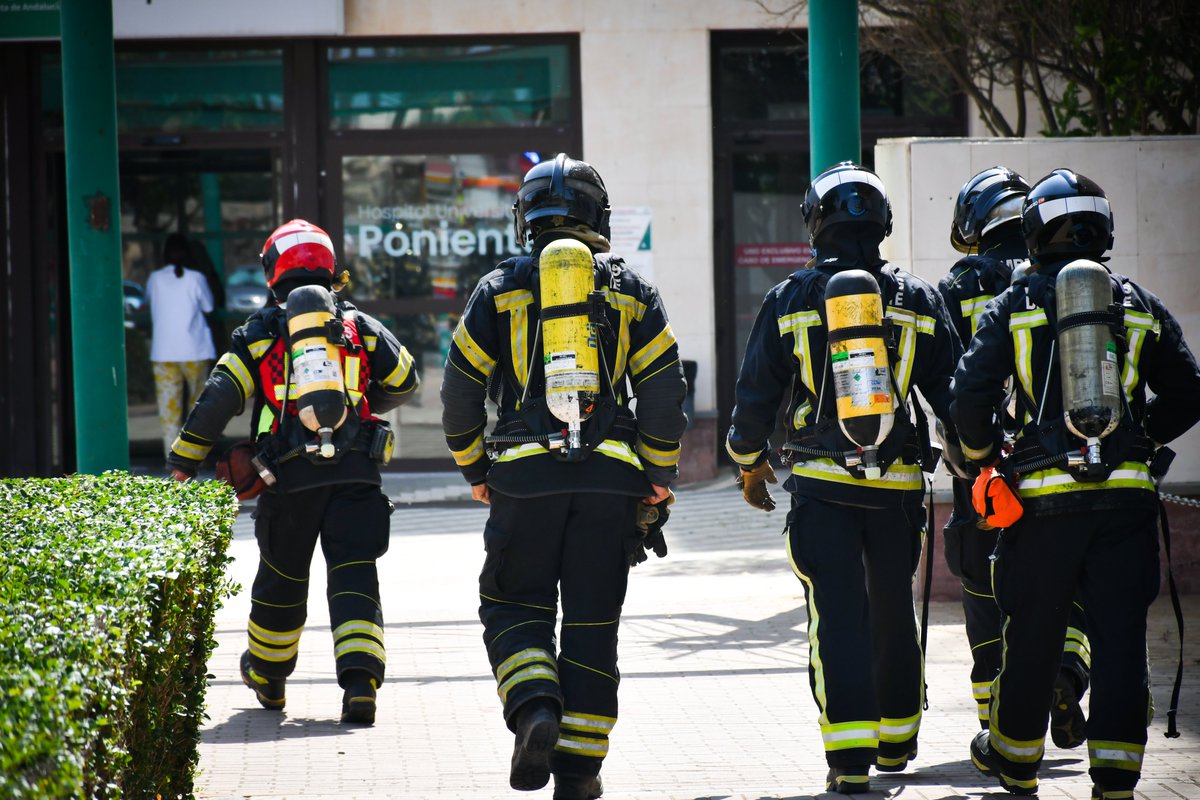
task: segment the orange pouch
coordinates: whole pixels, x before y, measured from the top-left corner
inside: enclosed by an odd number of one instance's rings
[[[995,528],[1004,528],[1010,526],[1020,519],[1023,513],[1023,505],[1017,493],[1003,476],[995,471],[994,467],[988,467],[981,471],[972,488],[972,501],[975,509],[987,524]]]

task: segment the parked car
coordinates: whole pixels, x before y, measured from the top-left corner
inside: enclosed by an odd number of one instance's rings
[[[145,290],[142,285],[133,280],[123,280],[124,325],[127,330],[147,326]]]
[[[236,267],[229,272],[226,283],[226,297],[225,308],[231,314],[247,316],[262,308],[267,302],[269,293],[262,267],[254,263],[254,265],[243,265]]]

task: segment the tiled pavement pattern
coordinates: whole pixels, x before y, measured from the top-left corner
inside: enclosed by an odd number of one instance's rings
[[[359,798],[550,798],[550,789],[523,795],[506,786],[512,738],[503,725],[477,618],[476,578],[483,556],[481,534],[487,511],[482,506],[441,502],[463,493],[456,476],[389,477],[387,491],[397,502],[390,551],[380,562],[389,662],[375,727],[357,728],[339,725],[340,692],[335,682],[320,556],[312,579],[310,617],[297,672],[289,682],[286,713],[262,711],[236,675],[248,604],[246,588],[218,615],[218,648],[209,666],[208,720],[202,734],[198,796],[210,800],[355,800]],[[621,630],[622,710],[604,772],[608,800],[641,798],[758,800],[820,796],[826,769],[808,685],[802,592],[782,551],[783,507],[769,515],[747,507],[727,479],[717,484],[681,491],[667,530],[669,557],[644,563],[633,571]],[[969,690],[967,645],[957,604],[939,603],[932,610],[927,676],[930,702],[920,740],[920,756],[907,774],[873,777],[873,796],[912,800],[1005,797],[970,766],[966,746],[977,727]],[[1152,728],[1138,798],[1157,800],[1200,798],[1200,632],[1188,640],[1179,739],[1162,737],[1177,644],[1166,588],[1153,611],[1151,638],[1157,718]],[[1049,745],[1040,797],[1089,798],[1085,750],[1063,751]],[[248,510],[237,524],[232,575],[245,588],[252,580],[256,552]],[[1184,608],[1194,632],[1200,597],[1188,597]]]

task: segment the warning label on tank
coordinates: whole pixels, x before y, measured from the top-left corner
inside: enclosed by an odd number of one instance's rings
[[[566,371],[574,371],[577,365],[576,358],[576,354],[572,351],[564,351],[547,354],[544,358],[544,370],[548,379],[551,374],[560,373]]]
[[[584,370],[566,370],[551,374],[547,371],[546,378],[546,389],[547,393],[565,392],[569,391],[576,392],[598,392],[598,377],[597,373]]]
[[[867,407],[880,403],[888,404],[890,400],[890,394],[888,390],[888,371],[886,367],[877,367],[872,364],[868,366],[857,366],[835,367],[835,389],[838,399],[849,399],[851,407]]]
[[[1118,392],[1117,366],[1114,352],[1111,359],[1102,362],[1102,390],[1105,395],[1115,396]]]
[[[293,353],[293,369],[295,377],[295,383],[299,386],[304,386],[309,384],[331,382],[340,385],[342,381],[340,362],[328,359],[327,347],[323,344],[305,347]]]

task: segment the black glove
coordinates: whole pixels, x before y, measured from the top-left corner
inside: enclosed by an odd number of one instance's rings
[[[636,526],[641,537],[630,556],[630,567],[648,560],[647,549],[652,550],[659,559],[667,555],[668,550],[663,533],[663,529],[670,515],[670,506],[675,500],[675,495],[668,490],[668,497],[658,503],[650,504],[639,502],[636,511]]]
[[[768,459],[764,458],[760,464],[750,469],[741,469],[736,480],[736,485],[742,490],[745,501],[753,507],[769,512],[775,509],[776,505],[774,500],[766,486],[767,482],[778,483],[773,468]]]

